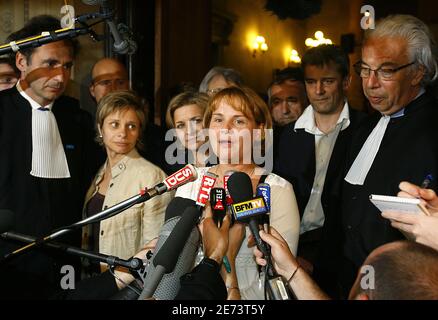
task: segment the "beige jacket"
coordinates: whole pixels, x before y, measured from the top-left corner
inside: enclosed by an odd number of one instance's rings
[[[99,247],[100,253],[111,255],[126,259],[134,255],[142,249],[144,245],[159,234],[159,231],[164,222],[164,216],[167,205],[173,197],[173,191],[157,196],[145,202],[136,205],[112,217],[100,222]],[[148,187],[152,187],[166,178],[166,174],[158,167],[141,157],[135,149],[134,149],[115,165],[112,169],[112,177],[105,198],[102,210],[110,207],[138,194],[142,188]],[[85,204],[95,195],[98,190],[98,185],[103,178],[106,162],[99,170],[86,195]],[[93,230],[91,226],[84,228],[83,237],[83,248],[89,248],[89,234]]]

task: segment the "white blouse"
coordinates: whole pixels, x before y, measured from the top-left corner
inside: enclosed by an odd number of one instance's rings
[[[293,254],[296,255],[299,237],[300,221],[298,207],[292,185],[289,182],[275,174],[269,173],[264,183],[269,183],[271,190],[271,202],[270,223],[282,236],[287,242]],[[236,271],[241,298],[247,300],[260,300],[264,299],[264,276],[260,277],[253,253],[253,248],[248,248],[247,244],[250,233],[249,227],[246,227],[246,231],[245,238],[239,251],[236,258]],[[201,168],[197,168],[198,176],[196,180],[177,189],[176,196],[192,199],[196,201],[197,196],[200,188],[203,175],[211,168],[205,167]]]

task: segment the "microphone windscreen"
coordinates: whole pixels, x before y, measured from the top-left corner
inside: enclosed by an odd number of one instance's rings
[[[181,216],[185,210],[187,208],[195,205],[195,201],[187,198],[178,197],[174,197],[169,203],[166,209],[165,216],[165,221],[178,216]]]
[[[195,226],[200,216],[200,211],[195,207],[189,207],[185,209],[183,214],[170,235],[159,251],[157,253],[153,260],[154,266],[160,265],[164,267],[167,273],[172,271],[183,248],[186,241],[190,234],[192,230]]]
[[[234,203],[238,203],[243,202],[249,200],[253,198],[253,192],[252,183],[250,177],[246,173],[242,172],[234,172],[229,178],[227,184],[228,190],[232,199]]]
[[[191,271],[194,265],[200,241],[200,235],[198,229],[192,226],[191,232],[187,239],[181,242],[184,246],[181,251],[174,253],[178,259],[173,268],[173,271],[164,275],[152,295],[155,299],[164,300],[173,300],[179,291],[180,289],[180,277],[185,274]],[[146,275],[144,279],[144,285],[146,289],[148,286],[155,287],[153,284],[155,272],[155,258],[163,248],[163,254],[166,254],[167,241],[174,230],[177,230],[177,225],[184,215],[184,214],[170,219],[166,221],[161,230],[156,246],[154,255],[151,262],[146,269]],[[168,260],[163,263],[169,264]],[[187,221],[182,224],[187,225]],[[158,259],[162,259],[166,260],[166,257]]]
[[[5,209],[0,209],[0,233],[6,232],[11,230],[13,228],[14,224],[14,214],[12,211]]]

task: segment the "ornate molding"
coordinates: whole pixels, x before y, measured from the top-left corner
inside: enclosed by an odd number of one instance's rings
[[[9,34],[12,33],[13,29],[14,21],[14,16],[12,10],[8,9],[4,9],[0,14],[0,28],[1,32],[5,34]]]

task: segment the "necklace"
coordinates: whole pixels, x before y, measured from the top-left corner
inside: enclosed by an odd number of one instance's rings
[[[225,173],[229,171],[233,171],[233,169],[230,169],[225,172],[221,172],[223,171],[219,169],[221,168],[219,166],[218,164],[215,168],[215,172],[214,173],[219,176],[225,176]],[[250,172],[249,173],[245,171],[241,170],[237,170],[235,171],[240,171],[246,173],[251,178],[253,177],[255,170],[257,167],[255,164],[254,166]]]

